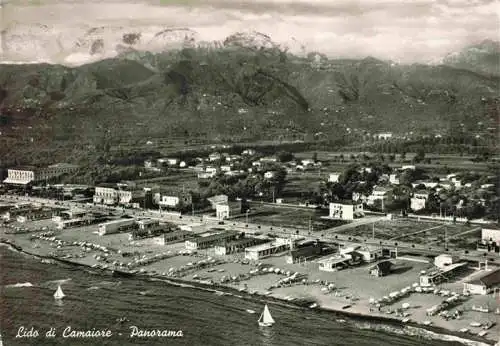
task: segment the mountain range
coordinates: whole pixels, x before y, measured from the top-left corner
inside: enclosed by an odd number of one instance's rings
[[[331,139],[350,136],[361,139],[378,132],[444,134],[456,131],[480,133],[497,125],[499,112],[499,59],[499,44],[488,40],[445,57],[440,65],[411,64],[405,65],[369,58],[359,60],[333,59],[314,52],[297,56],[275,44],[264,34],[235,34],[216,44],[196,44],[195,34],[185,29],[175,31],[176,38],[184,36],[181,46],[158,52],[141,51],[134,46],[142,39],[140,34],[128,33],[123,35],[118,56],[75,67],[50,64],[0,64],[0,157],[4,157],[0,165],[8,165],[33,162],[48,163],[67,160],[71,156],[75,161],[94,155],[107,146],[123,152],[148,143],[165,148],[176,143],[225,141],[302,140],[313,135]],[[90,39],[79,43],[91,55],[101,56],[107,44],[97,39]],[[172,32],[160,32],[161,40],[174,37]]]

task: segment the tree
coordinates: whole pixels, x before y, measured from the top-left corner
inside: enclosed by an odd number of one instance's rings
[[[294,159],[294,155],[292,153],[285,151],[281,151],[277,153],[277,159],[281,162],[288,162],[293,160]]]
[[[314,152],[312,156],[312,160],[313,162],[317,162],[318,161],[318,157],[317,152]]]
[[[421,148],[419,149],[418,149],[416,154],[413,160],[414,163],[418,163],[422,162],[425,158],[425,153],[423,149]]]

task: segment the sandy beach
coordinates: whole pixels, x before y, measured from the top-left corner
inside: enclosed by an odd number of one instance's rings
[[[95,226],[52,232],[43,237],[33,237],[38,233],[8,234],[1,228],[0,235],[5,241],[21,247],[24,252],[39,256],[60,259],[94,268],[132,272],[212,289],[226,288],[243,295],[249,294],[292,304],[300,303],[304,306],[374,319],[382,318],[401,326],[404,318],[409,319],[406,325],[431,330],[435,327],[439,334],[450,333],[458,337],[486,344],[494,344],[498,339],[500,329],[497,324],[486,330],[482,326],[496,322],[498,316],[493,312],[498,306],[492,296],[470,296],[454,308],[462,311],[461,319],[446,319],[438,315],[428,317],[425,311],[447,299],[439,294],[410,292],[392,302],[376,306],[373,301],[417,283],[420,271],[430,268],[431,264],[400,259],[392,260],[401,269],[399,273],[382,277],[369,276],[369,264],[336,272],[322,272],[314,261],[303,264],[287,264],[284,256],[266,258],[258,263],[243,261],[242,253],[218,257],[209,250],[193,255],[183,255],[178,253],[185,248],[183,243],[161,245],[153,238],[130,242],[127,234],[116,234],[101,236],[94,233]],[[461,294],[461,282],[443,284],[440,289]],[[297,273],[302,279],[291,284],[279,285],[280,280]],[[472,306],[489,307],[489,313],[473,311]],[[402,306],[406,303],[410,306],[403,312]],[[483,336],[476,335],[484,329]],[[272,268],[272,271],[262,268]]]

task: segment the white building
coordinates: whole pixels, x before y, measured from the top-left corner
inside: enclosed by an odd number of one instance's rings
[[[253,149],[247,149],[243,151],[242,154],[242,155],[246,155],[251,156],[255,155],[256,151]]]
[[[131,230],[135,225],[135,219],[117,219],[119,220],[115,220],[100,224],[98,227],[98,233],[100,236],[108,234],[123,232]]]
[[[230,202],[218,204],[215,205],[217,219],[222,220],[241,214],[241,201],[238,201],[234,202]]]
[[[161,196],[161,198],[158,204],[161,207],[174,207],[178,206],[180,201],[179,197],[175,196]]]
[[[500,228],[490,227],[487,228],[482,228],[481,235],[481,239],[485,242],[494,242],[498,245],[500,246]]]
[[[442,254],[437,256],[436,256],[434,260],[434,265],[439,268],[444,268],[450,265],[454,264],[458,262],[458,257],[447,254]]]
[[[429,197],[429,192],[425,191],[418,191],[420,192],[415,192],[413,196],[410,200],[410,208],[415,211],[425,209],[427,201]]]
[[[217,153],[213,153],[209,155],[209,158],[208,156],[210,162],[213,162],[221,159],[221,154],[216,152]]]
[[[229,200],[227,195],[217,195],[215,196],[214,196],[207,198],[208,201],[211,205],[212,209],[216,209],[216,205],[221,204],[226,204],[230,201]]]
[[[393,136],[393,134],[389,132],[385,132],[387,133],[379,133],[375,135],[376,138],[380,140],[382,139],[383,140],[387,140],[392,138]]]
[[[331,218],[343,220],[354,220],[355,218],[364,216],[363,211],[363,204],[350,201],[343,202],[335,202],[329,204],[329,217]]]
[[[25,185],[31,183],[35,183],[44,181],[58,177],[64,174],[68,174],[73,172],[77,170],[79,166],[75,165],[66,163],[58,163],[44,168],[30,167],[29,166],[13,168],[7,170],[8,177],[2,182],[6,184]]]
[[[330,173],[329,176],[328,182],[336,183],[340,181],[339,180],[341,175],[341,173],[337,172],[332,172],[334,173]]]
[[[291,239],[276,238],[274,241],[246,248],[245,251],[245,259],[251,260],[258,261],[264,258],[279,254],[284,252],[290,250]]]
[[[469,293],[479,295],[486,295],[492,292],[500,286],[500,268],[492,271],[486,271],[482,273],[474,278],[464,283],[464,293],[468,292]]]
[[[399,175],[397,174],[390,174],[389,177],[389,182],[394,185],[399,185],[400,183]]]
[[[137,190],[121,189],[117,187],[97,186],[93,197],[93,202],[97,204],[113,205],[117,204],[121,204],[126,205],[132,203],[133,199],[139,197],[141,194],[141,192]]]
[[[264,178],[267,179],[272,179],[274,177],[275,173],[274,171],[268,171],[264,173]]]
[[[374,205],[376,201],[381,201],[383,204],[388,202],[392,200],[392,189],[381,187],[375,187],[372,192],[372,194],[368,196],[367,200],[367,204],[370,205]]]

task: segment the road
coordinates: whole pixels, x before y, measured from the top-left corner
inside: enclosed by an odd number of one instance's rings
[[[60,206],[89,209],[94,211],[103,212],[113,212],[116,214],[125,214],[135,217],[154,218],[175,223],[188,223],[203,224],[229,230],[237,230],[244,231],[251,234],[259,233],[265,235],[269,234],[287,238],[299,236],[311,240],[317,240],[329,243],[343,243],[355,245],[364,245],[381,246],[384,248],[400,252],[411,253],[430,256],[434,256],[446,252],[443,247],[430,244],[417,244],[391,240],[382,240],[375,238],[371,238],[351,237],[346,235],[338,234],[339,231],[383,220],[386,217],[380,216],[371,216],[356,220],[352,223],[312,233],[307,229],[288,229],[281,227],[275,227],[230,220],[225,220],[223,224],[218,220],[214,218],[204,216],[178,215],[157,210],[126,209],[119,207],[97,206],[83,204],[70,201],[58,201],[38,198],[19,196],[1,196],[7,200],[36,202],[51,206]],[[481,251],[472,250],[467,253],[461,249],[449,249],[447,253],[458,256],[459,258],[470,261],[484,261],[485,257],[485,252]],[[490,261],[499,261],[499,254],[488,254],[487,257]]]

